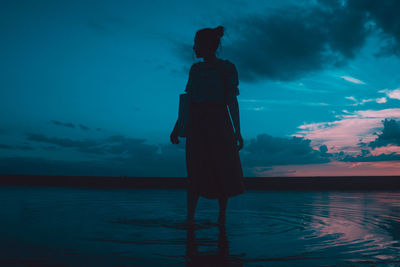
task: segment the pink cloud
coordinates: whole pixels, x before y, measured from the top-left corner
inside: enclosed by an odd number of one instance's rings
[[[381,93],[385,93],[389,98],[396,99],[400,100],[400,88],[399,88],[392,90],[386,89],[378,91]]]
[[[390,154],[394,153],[396,154],[400,154],[400,146],[392,145],[387,145],[389,146],[377,147],[372,150],[370,150],[371,155],[376,156],[382,154]]]
[[[381,176],[400,175],[400,162],[396,161],[367,162],[346,162],[332,161],[332,162],[321,164],[293,165],[272,166],[272,169],[263,171],[256,173],[256,176],[283,176],[304,177],[327,176]]]
[[[336,152],[343,151],[349,153],[359,153],[360,149],[358,143],[363,142],[367,143],[373,141],[376,137],[376,133],[382,126],[382,121],[386,118],[400,119],[400,108],[391,108],[393,109],[375,110],[362,110],[353,112],[343,111],[343,115],[338,115],[338,120],[330,122],[321,122],[308,124],[304,124],[298,127],[300,130],[293,136],[297,136],[312,140],[312,145],[317,146],[324,144],[328,146],[328,152]]]
[[[347,97],[344,98],[350,100],[354,102],[355,103],[351,104],[353,106],[362,105],[369,102],[375,102],[381,104],[386,103],[387,101],[386,97],[375,98],[371,99],[363,99],[360,101],[358,101],[355,97],[351,96]]]

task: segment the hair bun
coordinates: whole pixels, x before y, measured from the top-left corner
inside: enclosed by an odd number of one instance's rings
[[[214,31],[216,32],[217,36],[221,38],[224,34],[224,28],[223,26],[219,26],[215,28]]]

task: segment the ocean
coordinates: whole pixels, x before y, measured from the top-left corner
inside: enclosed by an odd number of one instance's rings
[[[186,191],[182,189],[119,189],[36,186],[0,186],[0,266],[56,265],[61,266],[336,266],[400,266],[400,191],[248,191],[244,194],[229,199],[225,228],[217,225],[218,201],[200,198],[196,213],[196,222],[193,228],[187,228],[184,223],[186,216]]]

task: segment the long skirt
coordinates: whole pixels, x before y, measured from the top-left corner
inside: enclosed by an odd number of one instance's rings
[[[234,135],[234,131],[227,107],[228,105],[212,103],[197,103],[191,102],[189,108],[189,112],[187,128],[186,147],[186,162],[188,177],[188,189],[194,193],[209,199],[214,199],[224,197],[231,197],[244,193],[244,185],[242,167]]]

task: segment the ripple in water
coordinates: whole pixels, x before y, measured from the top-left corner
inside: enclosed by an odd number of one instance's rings
[[[243,195],[231,198],[228,204],[227,224],[224,228],[217,224],[218,206],[217,201],[200,198],[195,223],[191,228],[185,224],[186,194],[185,190],[150,190],[88,189],[45,187],[0,187],[1,225],[0,265],[21,264],[64,264],[74,266],[96,265],[101,266],[130,265],[147,266],[211,265],[224,266],[284,266],[369,265],[379,264],[400,266],[400,192],[277,192],[249,191]]]

